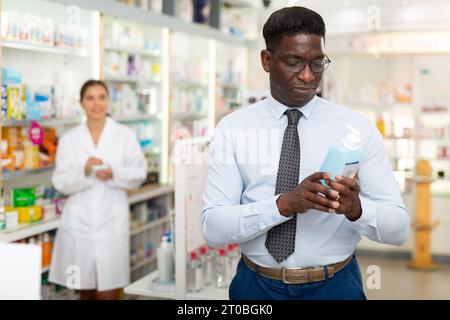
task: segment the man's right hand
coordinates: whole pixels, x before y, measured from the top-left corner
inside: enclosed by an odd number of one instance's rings
[[[92,166],[97,165],[102,165],[103,163],[104,162],[100,159],[94,157],[90,157],[87,161],[85,165],[85,173],[87,176],[90,175],[91,169],[92,171]]]
[[[304,213],[312,209],[318,210],[331,213],[335,213],[335,210],[339,208],[339,202],[331,200],[329,199],[336,199],[338,196],[338,192],[321,184],[320,180],[330,180],[330,174],[322,172],[317,172],[305,178],[293,191],[281,195],[277,200],[277,204],[280,214],[287,217],[295,213]]]

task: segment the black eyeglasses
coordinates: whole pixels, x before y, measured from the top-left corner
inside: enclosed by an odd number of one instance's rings
[[[308,63],[312,72],[316,73],[320,73],[325,71],[329,66],[331,61],[326,54],[324,58],[315,59],[308,61],[297,58],[291,57],[285,57],[278,54],[274,51],[270,49],[266,49],[273,55],[278,56],[281,61],[285,64],[286,68],[289,72],[295,73],[299,73],[304,70],[304,69]]]

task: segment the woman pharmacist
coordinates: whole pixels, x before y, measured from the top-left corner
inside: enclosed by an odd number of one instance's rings
[[[60,140],[56,160],[56,168],[52,181],[57,190],[68,196],[56,238],[49,278],[50,281],[70,288],[80,290],[81,299],[117,299],[121,288],[129,284],[129,209],[126,190],[138,188],[146,178],[147,166],[145,158],[135,135],[131,129],[107,117],[109,98],[107,86],[101,81],[90,80],[83,85],[80,95],[81,103],[87,117],[87,121],[64,134]]]

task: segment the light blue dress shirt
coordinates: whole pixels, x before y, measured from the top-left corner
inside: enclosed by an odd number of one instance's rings
[[[295,252],[279,265],[268,252],[265,246],[267,232],[273,227],[290,219],[281,215],[276,204],[275,185],[284,131],[288,122],[284,112],[289,108],[271,97],[223,117],[217,126],[212,144],[208,174],[203,195],[203,207],[201,215],[201,226],[204,237],[212,246],[220,246],[230,243],[239,243],[242,251],[250,259],[261,266],[272,267],[309,267],[326,265],[343,261],[353,253],[362,235],[381,243],[400,245],[408,238],[410,221],[408,212],[403,203],[381,135],[370,121],[359,114],[316,96],[308,103],[299,109],[303,114],[298,125],[301,153],[299,183],[308,176],[318,171],[330,147],[341,142],[347,133],[346,124],[352,125],[361,132],[364,157],[358,174],[361,187],[362,216],[356,222],[351,222],[343,215],[311,210],[303,214],[298,214]]]

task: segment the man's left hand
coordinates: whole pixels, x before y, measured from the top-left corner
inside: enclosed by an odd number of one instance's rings
[[[340,206],[336,210],[336,214],[344,214],[348,220],[353,222],[357,220],[361,217],[362,213],[361,203],[359,198],[360,188],[359,182],[357,177],[353,179],[347,177],[335,176],[335,181],[331,180],[327,180],[326,183],[333,189],[340,193],[337,198],[331,199],[338,202],[339,202]]]

